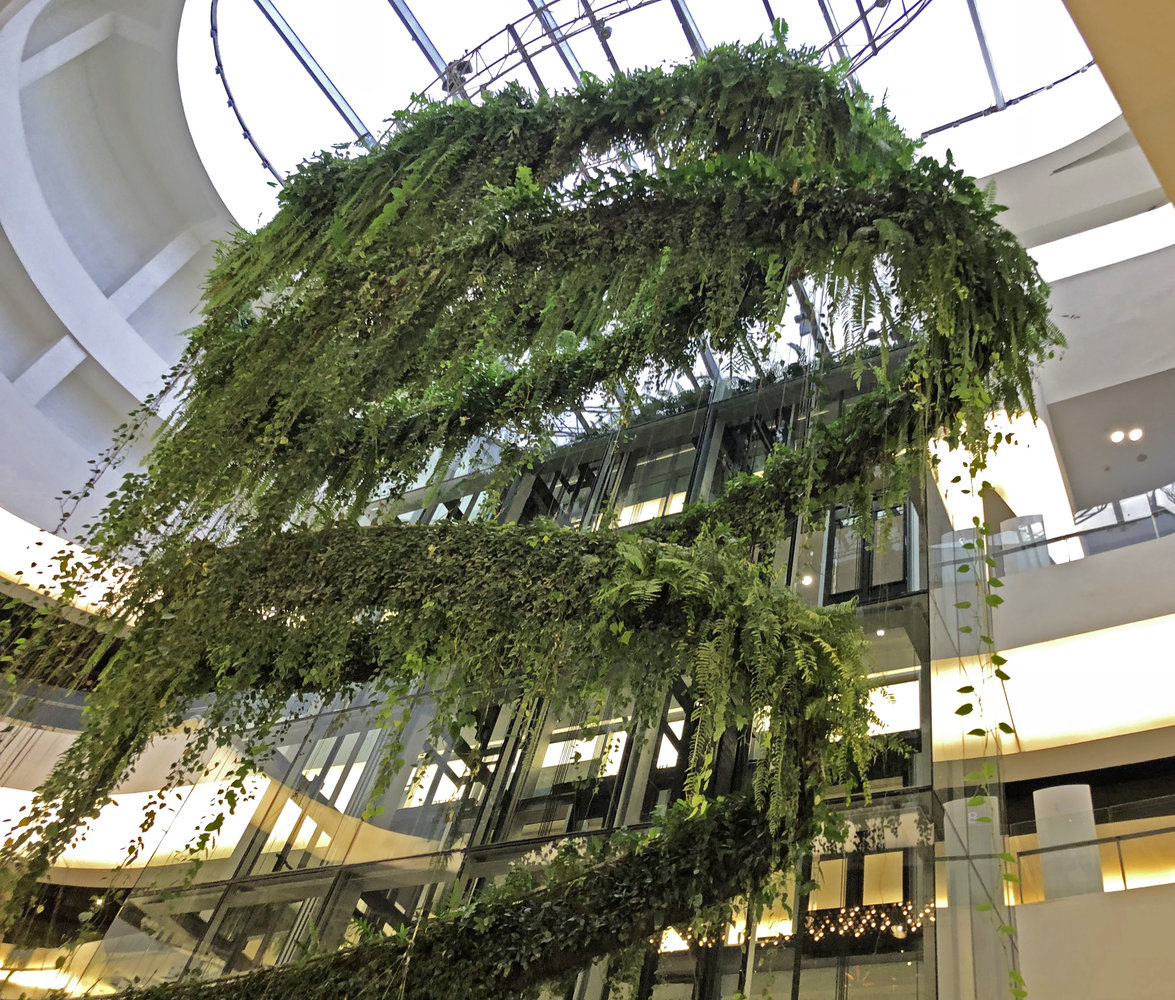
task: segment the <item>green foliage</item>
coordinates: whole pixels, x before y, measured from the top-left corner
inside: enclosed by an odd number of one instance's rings
[[[697,708],[688,793],[698,831],[715,822],[706,795],[716,742],[726,728],[756,726],[764,758],[753,779],[761,833],[793,850],[813,834],[812,804],[820,788],[864,771],[872,755],[860,634],[849,608],[808,609],[748,555],[751,541],[772,537],[789,518],[835,502],[870,510],[874,494],[902,496],[919,474],[927,441],[937,433],[983,454],[985,413],[1031,405],[1031,368],[1057,340],[1037,271],[970,178],[924,157],[885,115],[805,56],[765,45],[717,50],[691,66],[588,81],[578,93],[537,100],[517,91],[400,114],[390,139],[360,158],[325,153],[300,167],[268,226],[223,245],[207,286],[205,313],[176,376],[184,405],[158,438],[145,470],[127,476],[89,537],[93,560],[61,563],[67,587],[103,572],[112,581],[109,608],[86,664],[101,675],[86,705],[85,730],[55,769],[4,851],[14,900],[102,804],[154,735],[185,723],[194,702],[213,696],[170,783],[199,767],[205,751],[245,736],[252,746],[224,800],[228,810],[292,696],[333,698],[370,685],[386,699],[390,729],[413,695],[428,694],[442,729],[493,703],[542,699],[590,718],[606,696],[629,703],[638,723],[652,720],[672,679],[689,676]],[[821,284],[849,342],[864,345],[868,327],[881,329],[881,351],[859,353],[854,371],[870,387],[844,416],[769,456],[763,476],[738,478],[722,496],[642,535],[471,523],[403,526],[385,513],[422,474],[486,440],[507,438],[501,480],[547,443],[557,415],[597,395],[617,397],[643,371],[665,380],[692,369],[699,347],[764,354],[799,278]],[[27,627],[4,640],[22,678],[45,676],[62,654],[52,629]],[[617,947],[640,939],[652,895],[625,899],[639,932],[598,931]],[[592,910],[551,931],[554,940],[588,932]],[[714,841],[738,868],[746,845]],[[533,960],[519,954],[491,970],[497,976]],[[385,781],[400,748],[393,736]]]
[[[697,64],[587,83],[575,94],[536,100],[514,89],[481,102],[435,105],[399,116],[392,138],[365,157],[324,154],[303,166],[281,193],[282,208],[271,223],[224,246],[208,282],[206,315],[185,358],[184,411],[156,444],[147,473],[129,478],[94,540],[107,552],[154,553],[163,528],[173,544],[214,521],[220,537],[275,530],[295,520],[354,518],[374,500],[399,495],[442,450],[441,468],[475,441],[506,434],[520,449],[543,446],[555,416],[648,370],[666,378],[691,368],[703,341],[721,350],[759,349],[772,339],[796,278],[826,285],[831,309],[862,344],[869,325],[879,326],[884,343],[913,343],[901,370],[887,371],[888,349],[874,365],[883,376],[861,415],[828,432],[813,458],[778,455],[730,524],[792,506],[787,483],[847,484],[908,445],[919,428],[984,449],[983,414],[992,406],[1014,410],[1030,398],[1032,365],[1055,339],[1036,269],[969,178],[926,157],[890,121],[809,60],[773,46],[716,50]]]
[[[421,923],[415,931],[293,965],[212,983],[171,984],[123,994],[135,1000],[241,1000],[248,997],[294,997],[317,1000],[360,996],[492,1000],[534,995],[537,987],[602,957],[642,943],[671,925],[688,922],[697,910],[735,895],[767,875],[779,860],[776,841],[767,830],[753,801],[743,796],[716,803],[704,817],[689,817],[684,809],[670,815],[660,835],[619,856],[585,868],[577,875],[531,892],[493,895]]]
[[[737,540],[707,532],[688,548],[613,532],[583,534],[545,525],[523,527],[451,522],[423,527],[393,523],[286,531],[220,548],[206,541],[188,546],[185,567],[152,561],[138,566],[135,582],[154,597],[138,604],[134,627],[126,629],[87,706],[86,732],[66,751],[41,797],[62,828],[90,816],[96,805],[90,781],[112,782],[130,765],[152,734],[182,725],[194,698],[214,694],[172,780],[198,765],[206,750],[246,733],[262,755],[262,734],[277,722],[292,695],[330,697],[373,685],[391,707],[409,705],[422,693],[440,707],[437,728],[456,727],[488,704],[545,700],[566,717],[597,718],[606,699],[629,704],[637,728],[655,721],[672,681],[689,675],[696,705],[690,793],[701,800],[718,740],[728,726],[746,727],[754,717],[769,720],[760,737],[765,759],[755,778],[756,790],[776,832],[798,814],[804,796],[866,769],[872,754],[861,636],[851,607],[811,608],[775,582],[769,565],[751,562]],[[57,843],[34,840],[34,821],[8,847],[28,847],[43,867]],[[394,731],[408,722],[406,715],[389,712],[385,725]],[[255,758],[240,767],[241,782],[258,762]]]

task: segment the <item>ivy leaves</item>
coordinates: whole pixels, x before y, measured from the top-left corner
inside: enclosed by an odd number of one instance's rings
[[[357,158],[326,153],[301,165],[269,226],[224,244],[208,281],[205,310],[178,375],[182,405],[141,470],[127,477],[90,537],[96,562],[63,567],[67,584],[123,563],[103,627],[119,639],[89,654],[98,682],[88,704],[85,730],[42,789],[26,832],[5,848],[10,857],[27,850],[21,878],[35,878],[135,761],[151,736],[182,723],[194,700],[215,696],[171,780],[196,767],[203,751],[248,733],[252,765],[292,695],[335,697],[370,683],[392,704],[428,689],[444,722],[517,696],[568,706],[619,696],[646,720],[675,676],[689,674],[697,696],[690,794],[702,796],[717,739],[726,727],[764,719],[764,759],[755,776],[755,794],[773,829],[786,829],[818,786],[865,769],[870,752],[859,632],[848,609],[806,609],[745,557],[747,539],[772,538],[787,517],[835,501],[865,507],[878,485],[900,494],[915,480],[926,442],[937,433],[982,453],[985,411],[1030,402],[1032,365],[1058,340],[1035,265],[995,220],[996,209],[954,167],[929,160],[878,110],[804,55],[759,45],[717,50],[693,65],[586,82],[578,93],[534,100],[519,90],[400,114],[388,142]],[[656,379],[691,370],[703,341],[725,350],[761,352],[787,309],[792,283],[802,278],[825,288],[829,311],[863,344],[870,322],[882,326],[882,368],[899,341],[903,357],[842,418],[769,455],[763,476],[738,479],[715,505],[695,508],[644,536],[471,525],[408,528],[386,519],[390,503],[433,468],[438,476],[479,441],[509,439],[516,460],[543,448],[559,414],[649,372]],[[49,638],[16,655],[23,667],[53,659]]]
[[[1057,337],[1047,319],[1044,288],[1027,256],[995,221],[995,208],[958,170],[921,157],[886,115],[802,55],[758,45],[715,51],[693,65],[586,82],[578,93],[536,100],[515,89],[471,103],[429,106],[401,114],[387,143],[354,159],[328,153],[305,163],[282,193],[282,208],[270,225],[226,244],[211,275],[205,317],[187,354],[183,414],[156,446],[148,472],[127,482],[102,530],[103,546],[154,551],[162,524],[202,531],[216,517],[222,537],[270,531],[306,517],[356,519],[377,499],[395,498],[441,457],[437,470],[480,439],[509,436],[525,454],[542,448],[558,415],[649,370],[663,379],[690,369],[704,339],[719,349],[761,351],[786,312],[791,283],[802,278],[826,286],[829,312],[856,327],[881,326],[884,337],[916,338],[904,371],[888,374],[886,403],[905,402],[873,450],[896,451],[940,430],[980,448],[977,417],[989,406],[1015,407],[1031,396],[1031,364]],[[865,441],[850,458],[867,458]]]

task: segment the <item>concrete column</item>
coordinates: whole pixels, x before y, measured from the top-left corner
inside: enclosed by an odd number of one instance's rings
[[[1042,849],[1095,840],[1096,835],[1090,786],[1086,784],[1056,786],[1035,791],[1033,797],[1039,845]],[[1040,855],[1043,885],[1046,900],[1103,891],[1100,857],[1097,846],[1088,845],[1064,850],[1050,850]]]

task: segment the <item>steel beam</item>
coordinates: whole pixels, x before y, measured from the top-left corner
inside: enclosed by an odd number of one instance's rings
[[[513,24],[507,24],[507,30],[519,54],[523,60],[542,95],[546,95],[547,90],[527,50],[521,37]]]
[[[608,43],[608,39],[612,31],[611,27],[599,21],[587,0],[581,0],[582,7],[590,22],[608,61],[614,73],[621,74],[621,69]]]
[[[840,58],[847,61],[850,57],[849,52],[843,41],[843,36],[845,32],[841,30],[825,0],[817,0],[834,45]]]
[[[468,98],[463,82],[464,75],[459,64],[462,60],[455,60],[451,63],[446,61],[431,40],[414,14],[406,0],[388,0],[389,4],[398,16],[411,37],[437,75],[446,80],[445,89],[463,98]]]
[[[374,145],[374,136],[362,121],[281,14],[272,0],[253,0],[257,6],[335,109],[346,122],[359,141],[367,145]]]
[[[832,351],[820,325],[820,321],[810,297],[801,281],[797,280],[792,282],[792,288],[796,295],[800,312],[797,318],[801,325],[801,336],[806,333],[812,336],[820,356],[832,355]],[[809,328],[804,330],[804,323]]]
[[[998,80],[975,0],[966,0],[975,32],[994,97],[996,108],[1002,110],[1006,107],[1006,102],[1000,86]]]
[[[699,353],[700,358],[707,373],[716,388],[722,377],[721,369],[709,345],[710,344],[704,344]]]
[[[284,185],[285,179],[266,156],[257,140],[246,123],[229,85],[219,44],[218,11],[218,0],[212,0],[210,7],[211,36],[216,64],[216,73],[220,79],[228,104],[242,130],[242,135],[250,144],[260,158],[263,165],[275,179],[278,185]]]
[[[703,39],[685,0],[670,0],[688,42],[695,58],[701,58],[707,53],[708,49]]]
[[[551,40],[564,64],[577,85],[581,82],[583,75],[582,67],[559,27],[547,4],[542,0],[529,0],[530,6],[537,16],[544,31]]]
[[[671,0],[672,5],[693,54],[695,58],[703,58],[709,50],[699,31],[685,0]],[[721,369],[709,345],[705,343],[698,354],[716,389],[722,377]]]
[[[448,64],[422,27],[409,6],[406,0],[388,0],[389,4],[398,16],[411,37],[438,76],[444,73]]]
[[[872,52],[875,56],[879,51],[877,43],[865,9],[861,0],[856,0],[856,4],[860,17],[860,21],[864,28]]]

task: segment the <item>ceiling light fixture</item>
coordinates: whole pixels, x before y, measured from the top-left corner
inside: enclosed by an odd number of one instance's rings
[[[1114,443],[1121,443],[1125,438],[1125,432],[1121,430],[1115,430],[1110,435],[1110,440]]]
[[[1143,436],[1143,429],[1136,427],[1129,431],[1128,437],[1131,442],[1138,442]]]

